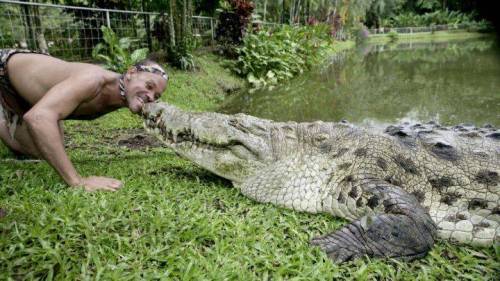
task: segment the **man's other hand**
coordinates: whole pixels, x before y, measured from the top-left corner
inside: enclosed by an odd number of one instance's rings
[[[78,186],[79,186],[83,187],[85,191],[90,192],[101,190],[108,191],[115,191],[119,189],[124,185],[121,181],[111,178],[95,176],[90,176],[92,177],[83,178],[80,182]]]

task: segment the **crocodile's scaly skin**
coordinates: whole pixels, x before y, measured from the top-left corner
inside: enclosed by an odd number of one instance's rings
[[[465,125],[452,127],[444,127],[431,122],[426,124],[404,124],[383,129],[361,129],[347,123],[329,123],[320,121],[311,123],[275,122],[242,114],[232,115],[186,112],[166,104],[146,104],[143,111],[146,129],[154,132],[174,151],[204,168],[230,180],[244,194],[260,202],[268,202],[297,210],[315,213],[324,212],[351,220],[350,224],[340,230],[312,240],[312,244],[320,246],[335,261],[344,261],[364,255],[397,257],[410,259],[424,255],[432,246],[436,237],[459,242],[485,246],[499,243],[500,224],[500,177],[500,133],[490,125],[480,128]]]

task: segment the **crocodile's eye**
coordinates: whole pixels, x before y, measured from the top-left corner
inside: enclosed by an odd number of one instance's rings
[[[327,134],[321,133],[314,135],[314,142],[316,143],[320,143],[324,141],[329,138],[329,135]]]
[[[313,136],[312,137],[312,145],[313,145],[319,148],[323,147],[325,145],[325,141],[329,139],[330,136],[328,134],[322,133],[318,133]]]

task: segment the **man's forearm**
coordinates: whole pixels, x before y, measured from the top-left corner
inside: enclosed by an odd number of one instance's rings
[[[78,185],[82,179],[71,162],[65,151],[57,120],[52,120],[42,115],[36,115],[32,114],[25,116],[24,119],[28,126],[30,134],[35,144],[42,156],[59,174],[68,185],[73,186]]]

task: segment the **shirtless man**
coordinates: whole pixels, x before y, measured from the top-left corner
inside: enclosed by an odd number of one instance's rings
[[[114,191],[123,186],[121,181],[111,178],[92,176],[83,178],[74,167],[65,151],[63,140],[62,119],[92,119],[125,106],[133,113],[139,113],[144,103],[157,100],[166,89],[168,78],[165,72],[157,63],[147,60],[135,65],[122,75],[91,64],[67,62],[47,55],[18,50],[0,49],[0,139],[14,152],[44,159],[52,166],[70,187],[83,187],[86,191],[105,190]]]

